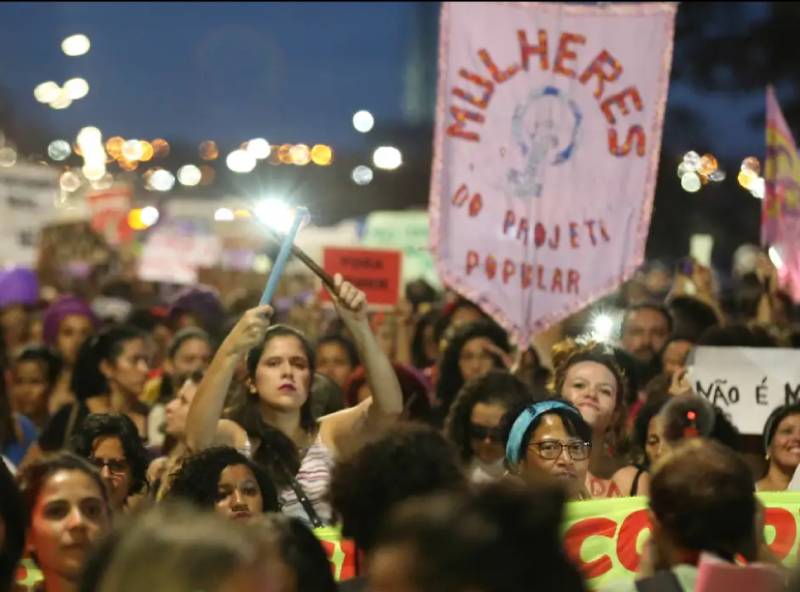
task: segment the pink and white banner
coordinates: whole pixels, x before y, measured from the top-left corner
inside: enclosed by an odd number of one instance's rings
[[[440,273],[448,285],[475,302],[511,332],[517,343],[526,344],[530,337],[616,288],[635,271],[643,259],[652,208],[672,52],[675,4],[664,3],[591,6],[542,3],[469,3],[444,3],[441,20],[438,95],[431,197],[431,243]]]

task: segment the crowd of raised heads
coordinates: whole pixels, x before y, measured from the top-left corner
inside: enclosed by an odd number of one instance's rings
[[[23,267],[0,272],[0,452],[0,591],[89,592],[244,591],[499,592],[588,590],[586,577],[564,545],[564,519],[570,509],[592,500],[641,496],[649,506],[652,533],[642,545],[640,573],[610,585],[610,590],[695,590],[701,558],[709,555],[747,573],[772,574],[776,590],[794,586],[792,572],[770,553],[764,533],[764,509],[755,493],[800,490],[800,403],[774,408],[759,437],[741,434],[730,414],[693,390],[686,372],[696,346],[797,347],[800,341],[791,300],[778,289],[775,273],[764,253],[753,251],[749,266],[738,260],[732,277],[720,278],[695,261],[673,273],[665,265],[647,265],[619,291],[520,346],[476,304],[419,280],[409,284],[397,308],[375,312],[359,289],[337,275],[330,305],[295,295],[258,307],[259,294],[223,295],[207,285],[160,291],[116,283],[113,297],[92,286],[60,293]],[[596,330],[598,310],[610,319],[611,331]]]

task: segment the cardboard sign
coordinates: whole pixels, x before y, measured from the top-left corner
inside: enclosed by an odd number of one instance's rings
[[[564,543],[566,552],[582,572],[590,589],[597,590],[617,580],[631,581],[637,574],[644,546],[651,534],[647,498],[636,497],[572,502],[567,505],[564,532]],[[756,494],[765,507],[765,540],[774,556],[789,568],[797,564],[798,542],[798,528],[800,524],[800,493],[790,492]]]
[[[449,2],[443,4],[440,38],[439,79],[430,206],[432,247],[443,282],[482,307],[510,332],[517,344],[526,345],[531,337],[603,296],[633,275],[643,260],[652,209],[672,51],[675,3],[610,4],[595,6],[534,2],[529,3]]]
[[[723,410],[742,433],[758,435],[762,434],[765,422],[772,410],[779,406],[800,401],[800,350],[771,348],[701,347],[696,347],[687,362],[689,380],[695,393],[704,397],[712,404]]]
[[[392,250],[342,248],[326,247],[323,254],[323,269],[332,276],[336,273],[340,273],[348,281],[365,292],[369,305],[375,307],[392,307],[397,305],[400,295],[402,264],[402,252]],[[327,291],[323,289],[322,294],[323,301],[331,301]]]

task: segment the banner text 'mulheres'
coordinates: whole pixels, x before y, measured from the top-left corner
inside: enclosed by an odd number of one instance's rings
[[[578,60],[577,47],[586,44],[586,36],[566,31],[560,34],[554,53],[552,53],[547,29],[538,29],[535,42],[529,41],[526,31],[521,29],[516,32],[519,49],[519,63],[515,62],[503,69],[499,68],[487,49],[482,48],[477,52],[486,72],[480,74],[461,67],[457,76],[473,86],[473,90],[465,90],[466,83],[450,88],[450,94],[467,105],[450,105],[448,111],[455,121],[446,128],[446,135],[472,142],[480,142],[479,128],[485,121],[485,115],[481,112],[488,109],[496,86],[509,80],[521,72],[530,70],[532,60],[538,62],[539,70],[552,72],[568,79],[577,79],[580,84],[593,88],[593,97],[598,101],[599,107],[609,126],[607,131],[608,151],[615,156],[627,156],[633,150],[638,157],[644,156],[646,147],[646,136],[644,128],[637,124],[629,127],[622,140],[615,126],[618,118],[612,109],[617,108],[620,117],[629,115],[632,109],[641,112],[644,108],[637,86],[631,84],[620,91],[605,97],[606,85],[617,82],[624,71],[622,64],[607,50],[603,49],[580,71],[576,69]]]

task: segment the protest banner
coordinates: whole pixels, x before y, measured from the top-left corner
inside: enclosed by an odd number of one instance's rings
[[[566,552],[583,573],[590,589],[598,589],[616,580],[629,580],[635,577],[640,564],[643,547],[650,535],[650,523],[646,498],[636,497],[582,501],[568,503],[563,531]],[[765,507],[765,540],[774,556],[789,568],[797,563],[798,541],[798,527],[800,523],[800,492],[780,492],[776,493],[758,493],[758,497]]]
[[[57,213],[54,206],[59,195],[57,174],[51,168],[23,163],[19,163],[10,168],[0,167],[0,218],[3,222],[3,231],[0,235],[0,266],[24,265],[33,266],[36,261],[39,235],[43,227],[57,218]]]
[[[776,266],[780,285],[790,294],[795,303],[800,303],[800,157],[791,131],[784,118],[773,89],[770,85],[767,90],[767,122],[766,131],[767,153],[765,164],[765,196],[762,206],[761,240],[763,245],[771,247],[771,258]]]
[[[87,192],[86,197],[90,212],[92,229],[103,235],[106,241],[113,246],[117,246],[132,239],[135,231],[128,225],[128,217],[133,198],[133,191],[130,185],[114,185],[110,189]]]
[[[675,5],[666,3],[592,6],[542,3],[444,3],[441,20],[438,95],[430,206],[431,244],[444,283],[477,303],[507,329],[518,343],[526,345],[530,337],[609,292],[633,274],[643,259],[652,208],[671,58]]]
[[[150,232],[144,243],[138,269],[139,278],[145,281],[156,281],[180,284],[192,284],[198,282],[198,270],[202,267],[213,267],[218,262],[221,252],[220,240],[215,236],[175,222],[161,224]]]
[[[742,433],[760,435],[771,411],[781,405],[800,402],[800,351],[791,349],[766,348],[710,347],[698,347],[693,349],[687,362],[689,380],[694,392],[704,397],[712,404],[723,410]]]
[[[372,307],[392,307],[397,305],[400,295],[402,264],[402,252],[394,250],[328,247],[323,250],[323,269],[332,276],[339,272],[344,278],[366,294],[367,300]],[[330,295],[323,289],[320,295],[324,301],[330,302]]]
[[[403,251],[403,284],[421,278],[437,289],[442,286],[435,268],[429,245],[429,217],[427,211],[377,211],[369,214],[365,219],[362,243],[365,247],[398,249]]]

